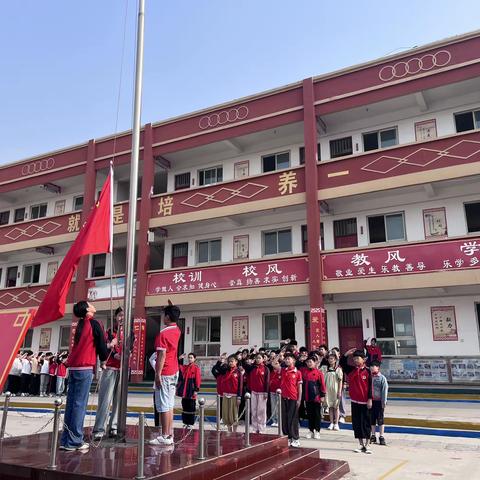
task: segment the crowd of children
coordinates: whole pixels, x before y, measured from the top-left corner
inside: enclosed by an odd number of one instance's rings
[[[65,364],[68,357],[68,352],[58,352],[55,354],[51,352],[41,352],[34,354],[30,349],[22,352],[18,352],[10,370],[4,391],[8,391],[14,396],[38,396],[42,397],[59,395],[58,396],[64,395],[66,391],[67,369]]]
[[[220,398],[222,421],[229,431],[236,431],[240,419],[243,413],[245,393],[249,392],[251,396],[251,424],[253,432],[264,433],[268,422],[272,426],[278,426],[279,401],[281,403],[282,429],[292,447],[299,447],[299,422],[306,418],[308,426],[307,439],[319,439],[323,412],[328,415],[329,423],[328,430],[339,431],[341,423],[345,423],[345,391],[348,387],[351,403],[352,428],[360,446],[354,450],[359,453],[371,453],[370,444],[377,443],[376,427],[379,426],[378,444],[386,445],[384,434],[384,413],[388,392],[388,382],[380,372],[381,351],[373,338],[370,346],[364,343],[364,349],[353,348],[342,355],[337,347],[329,350],[325,344],[310,352],[304,347],[299,348],[296,341],[288,339],[282,342],[282,348],[277,350],[257,349],[244,349],[228,356],[224,352],[211,370],[217,384],[217,392]],[[281,390],[281,398],[277,394],[277,390]]]

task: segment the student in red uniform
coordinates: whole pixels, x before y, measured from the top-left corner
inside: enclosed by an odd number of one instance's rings
[[[225,359],[227,358],[227,354],[223,353],[220,358],[219,362],[216,363],[212,368],[211,372],[214,377],[216,381],[216,389],[218,397],[217,397],[220,404],[220,417],[221,415],[220,421],[223,421],[222,413],[223,401],[223,390],[222,383],[223,385],[221,371],[218,367],[225,363]]]
[[[188,365],[179,365],[179,378],[176,391],[177,395],[182,398],[182,417],[184,428],[192,428],[195,422],[196,402],[196,397],[197,393],[200,389],[201,383],[201,374],[199,366],[196,363],[196,355],[193,353],[188,353]],[[187,355],[183,354],[178,358],[183,359]]]
[[[254,363],[248,363],[244,366],[247,376],[247,388],[251,395],[251,422],[254,433],[264,433],[266,428],[266,423],[267,419],[266,415],[268,394],[269,390],[269,370],[264,363],[264,358],[262,354],[257,353],[254,358]]]
[[[243,375],[238,366],[238,361],[235,355],[229,355],[227,362],[225,362],[226,353],[222,355],[214,368],[217,373],[217,386],[219,381],[220,382],[223,399],[222,402],[222,419],[229,432],[233,431],[236,432],[238,425],[238,408],[240,404],[243,388]]]
[[[279,398],[276,392],[281,386],[281,370],[276,370],[272,367],[270,372],[269,393],[271,409],[272,424],[270,425],[273,427],[277,427],[278,425]],[[270,356],[270,362],[274,361]]]
[[[369,447],[370,435],[370,418],[369,411],[372,407],[372,386],[370,370],[366,367],[364,351],[353,348],[344,353],[346,354],[340,358],[340,364],[348,380],[351,403],[352,426],[354,431],[354,436],[359,442],[359,448],[353,450],[357,453],[364,453],[371,454],[372,452]],[[353,357],[354,366],[348,364],[348,359],[349,355]]]
[[[306,369],[302,371],[305,403],[309,427],[309,432],[306,434],[306,438],[311,439],[311,438],[320,439],[321,417],[321,406],[325,396],[326,390],[323,372],[316,368],[317,358],[312,355],[307,358],[306,363]]]
[[[162,429],[163,434],[149,441],[150,445],[171,445],[174,443],[173,436],[173,411],[174,407],[176,386],[178,378],[178,356],[177,358],[178,345],[181,333],[177,323],[180,316],[180,309],[169,301],[169,305],[164,308],[164,320],[165,328],[161,330],[155,341],[155,348],[157,352],[157,358],[155,366],[155,401],[157,409],[160,413]]]
[[[288,435],[289,445],[293,447],[300,447],[299,436],[299,419],[298,412],[302,397],[302,384],[303,382],[301,374],[295,366],[295,357],[291,352],[284,355],[284,360],[285,368],[281,367],[276,359],[272,364],[275,370],[281,370],[281,380],[282,410],[282,427],[284,435]]]
[[[56,391],[57,375],[58,364],[57,359],[58,361],[58,356],[53,356],[50,361],[49,368],[49,396],[51,396],[55,395]]]
[[[89,449],[89,444],[83,442],[83,426],[91,383],[93,378],[93,372],[97,362],[97,354],[101,362],[101,368],[104,369],[107,356],[103,327],[93,318],[96,311],[93,305],[84,301],[80,301],[73,306],[73,313],[79,319],[75,333],[73,347],[69,355],[67,365],[69,372],[69,381],[64,419],[64,427],[60,443],[60,448],[67,451],[84,450]]]
[[[367,355],[367,361],[366,359],[367,367],[371,365],[373,361],[382,362],[382,350],[377,344],[376,338],[372,338],[370,341],[370,345],[367,345],[368,339],[364,341],[364,347],[366,351]]]

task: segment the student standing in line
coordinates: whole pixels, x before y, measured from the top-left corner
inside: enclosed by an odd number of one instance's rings
[[[7,389],[14,397],[19,393],[21,384],[22,364],[22,358],[23,354],[20,352],[18,352],[13,362],[10,372],[8,376],[8,384]]]
[[[270,365],[269,363],[270,371],[269,394],[271,409],[272,424],[270,425],[277,428],[279,419],[278,415],[280,399],[276,392],[281,386],[281,370],[274,370],[271,364],[272,358],[270,356]]]
[[[39,395],[40,371],[40,362],[42,354],[40,352],[32,356],[31,363],[31,371],[30,394],[34,396]]]
[[[376,424],[379,428],[379,445],[386,445],[384,434],[385,425],[384,424],[384,411],[386,406],[388,394],[388,382],[385,376],[380,371],[380,362],[377,360],[373,360],[370,365],[370,369],[372,377],[372,398],[371,421],[371,443],[376,443]]]
[[[196,397],[201,385],[201,374],[199,366],[196,363],[196,355],[193,353],[189,353],[187,358],[188,360],[188,365],[179,365],[179,378],[176,391],[177,396],[182,397],[182,417],[184,428],[192,428],[195,422],[196,404]],[[183,359],[187,356],[183,354],[178,358]]]
[[[254,363],[247,363],[244,368],[246,372],[248,388],[251,394],[251,422],[253,431],[257,433],[265,433],[267,417],[266,416],[270,374],[269,370],[264,363],[264,358],[262,354],[258,353],[254,356]]]
[[[325,398],[325,394],[326,390],[323,372],[316,367],[317,359],[313,354],[306,359],[306,369],[302,371],[303,381],[303,386],[306,410],[309,428],[309,432],[306,434],[306,438],[310,439],[311,438],[320,439],[321,417],[321,405]]]
[[[339,404],[342,393],[343,381],[343,372],[340,366],[337,365],[337,357],[335,353],[331,352],[328,356],[328,366],[321,367],[325,377],[326,390],[325,403],[329,411],[330,424],[327,430],[339,430]]]
[[[21,396],[28,396],[30,391],[31,373],[32,366],[31,359],[32,361],[33,352],[27,351],[24,355],[22,359],[21,387]]]
[[[58,356],[58,351],[57,354],[50,359],[49,366],[49,382],[48,393],[50,397],[54,396],[56,392],[56,380],[58,364],[57,362]]]
[[[56,392],[57,396],[63,396],[65,391],[65,381],[67,374],[66,364],[67,358],[64,353],[58,357],[58,361],[56,381]]]
[[[353,450],[357,453],[362,453],[372,454],[369,444],[371,435],[371,427],[369,410],[372,408],[372,387],[370,370],[366,367],[365,360],[365,355],[363,351],[352,348],[345,353],[340,360],[340,364],[348,379],[349,389],[351,404],[352,425],[355,437],[359,443],[359,448]],[[348,359],[352,355],[354,365],[349,365]]]
[[[47,352],[43,357],[40,372],[40,397],[44,397],[47,396],[49,385],[50,379],[49,370],[50,362],[53,356],[52,352]]]

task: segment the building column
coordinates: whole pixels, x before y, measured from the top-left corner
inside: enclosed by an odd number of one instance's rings
[[[143,154],[143,171],[141,195],[139,219],[139,228],[137,237],[138,255],[136,270],[136,288],[134,314],[134,324],[136,340],[134,350],[131,361],[131,382],[137,382],[142,381],[144,370],[146,335],[146,317],[145,300],[148,279],[147,272],[150,267],[150,248],[147,239],[149,227],[149,221],[151,217],[151,194],[154,184],[154,172],[153,139],[152,128],[151,124],[147,124],[144,129]]]
[[[88,144],[87,153],[87,159],[85,175],[83,199],[83,207],[82,212],[81,225],[85,222],[91,210],[95,203],[96,185],[95,154],[95,140],[90,140]],[[76,278],[74,296],[74,303],[87,298],[87,284],[85,279],[88,275],[89,256],[83,256],[80,260],[77,271]]]
[[[322,290],[322,278],[320,244],[320,212],[318,198],[317,146],[317,131],[314,98],[313,80],[310,78],[303,81],[304,130],[306,199],[307,220],[309,276],[310,332],[307,342],[309,349],[317,348],[321,343],[327,343],[325,311]]]

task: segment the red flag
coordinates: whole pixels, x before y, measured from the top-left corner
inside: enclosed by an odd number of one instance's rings
[[[111,252],[113,230],[112,213],[112,168],[100,194],[100,197],[61,264],[32,322],[32,328],[64,317],[66,300],[73,276],[76,270],[81,257],[85,255]]]

